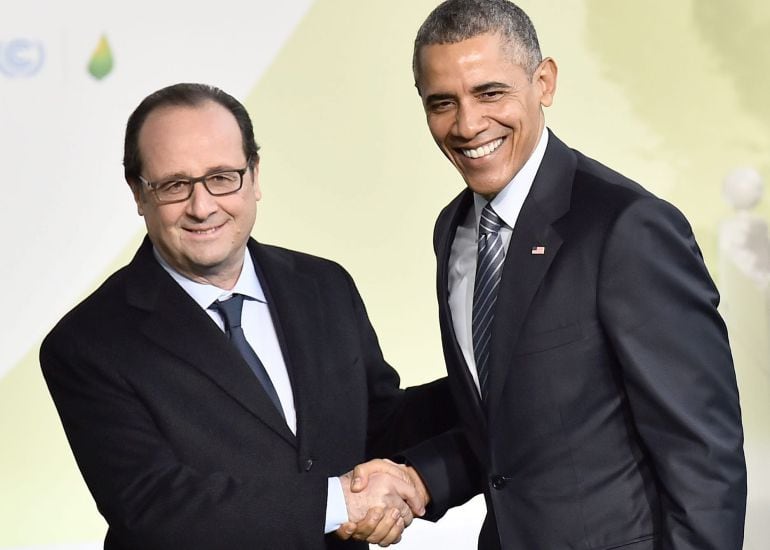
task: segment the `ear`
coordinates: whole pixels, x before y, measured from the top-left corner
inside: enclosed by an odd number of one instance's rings
[[[127,182],[131,190],[137,208],[137,212],[139,216],[144,216],[143,208],[144,198],[141,184],[137,181],[127,180]]]
[[[254,165],[250,170],[252,178],[255,200],[258,201],[261,199],[261,190],[259,184],[259,160],[257,160]]]
[[[540,102],[542,106],[549,107],[552,105],[557,85],[557,78],[558,68],[554,59],[547,57],[541,63],[536,70],[533,76],[533,83],[540,87]]]

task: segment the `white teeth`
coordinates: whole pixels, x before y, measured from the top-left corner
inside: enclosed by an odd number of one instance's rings
[[[479,147],[474,149],[460,149],[464,156],[475,159],[483,157],[488,155],[495,151],[503,142],[503,138],[498,138],[498,139],[488,144]]]

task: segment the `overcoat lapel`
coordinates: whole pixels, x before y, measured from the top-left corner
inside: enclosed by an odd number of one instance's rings
[[[318,327],[325,320],[318,315],[322,312],[320,301],[320,289],[315,279],[295,269],[293,257],[283,254],[277,254],[277,249],[259,244],[252,240],[249,246],[268,304],[291,382],[297,419],[297,437],[300,447],[299,454],[304,456],[304,449],[313,448],[313,437],[322,436],[327,432],[313,425],[313,421],[323,416],[323,410],[329,405],[322,402],[327,392],[321,391],[326,382],[321,375],[325,371],[319,364],[324,358],[322,351],[331,344],[323,340],[324,334]]]
[[[551,133],[543,160],[514,227],[504,264],[491,336],[488,408],[488,418],[491,423],[500,400],[507,376],[511,369],[517,367],[512,362],[513,353],[532,300],[559,251],[564,239],[552,225],[569,210],[570,199],[576,164],[575,154]]]
[[[146,238],[131,264],[132,278],[127,298],[131,305],[147,311],[147,317],[139,329],[148,339],[202,372],[224,391],[290,444],[296,445],[295,437],[244,360],[228,342],[226,336],[211,319],[163,269],[154,258],[151,243]]]

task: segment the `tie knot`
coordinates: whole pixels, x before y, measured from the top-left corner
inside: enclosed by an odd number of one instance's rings
[[[487,204],[482,211],[479,226],[479,234],[482,235],[498,233],[503,224],[501,219],[491,206],[491,202]]]
[[[231,298],[222,301],[217,300],[214,305],[217,310],[221,313],[225,324],[225,328],[228,333],[232,330],[241,326],[241,318],[244,296],[240,294],[233,294]]]

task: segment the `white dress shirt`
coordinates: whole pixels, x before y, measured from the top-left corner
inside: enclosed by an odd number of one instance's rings
[[[456,337],[477,389],[480,393],[477,369],[473,352],[472,329],[471,321],[478,248],[478,229],[481,212],[488,202],[484,197],[474,193],[474,208],[469,209],[466,218],[457,228],[451,248],[448,266],[448,301],[451,313]],[[514,226],[542,161],[548,141],[548,133],[545,126],[538,143],[530,157],[514,177],[491,201],[492,207],[504,223],[500,230],[504,251],[507,252]]]
[[[211,307],[217,300],[226,300],[234,294],[241,294],[245,296],[241,322],[245,337],[263,364],[274,386],[279,398],[288,427],[296,435],[297,424],[293,393],[286,366],[264,292],[255,270],[250,253],[245,254],[241,272],[233,289],[225,290],[212,285],[199,283],[184,276],[172,268],[154,248],[154,254],[159,263],[195,302],[206,312],[222,331],[225,330],[223,318],[216,309]],[[328,481],[325,533],[336,530],[340,525],[348,520],[347,508],[339,479],[331,476]]]

